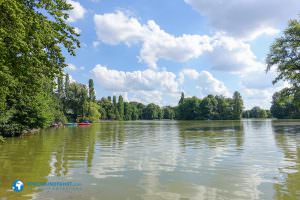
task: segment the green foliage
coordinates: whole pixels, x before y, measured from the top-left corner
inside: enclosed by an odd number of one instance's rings
[[[232,101],[233,111],[232,118],[236,120],[241,119],[241,117],[243,109],[243,101],[241,96],[239,92],[235,91],[237,92],[234,92]]]
[[[185,98],[184,95],[183,91],[181,94],[181,97],[178,104],[182,104]]]
[[[291,87],[283,89],[283,90],[274,94],[271,108],[271,112],[274,117],[279,118],[300,118],[300,53],[300,22],[297,20],[290,20],[288,26],[285,30],[283,36],[277,38],[270,48],[270,52],[267,57],[267,71],[270,71],[272,67],[277,67],[278,75],[273,82],[274,84],[281,80],[286,81],[290,84]]]
[[[215,96],[209,95],[202,99],[196,98],[198,97],[186,98],[184,99],[181,104],[179,104],[176,110],[176,118],[182,120],[196,120],[194,119],[203,120],[221,120],[240,119],[241,117],[243,106],[243,101],[241,95],[237,92],[235,92],[233,98],[226,98],[222,96]]]
[[[60,0],[26,1],[28,0],[11,0],[9,1],[0,1],[0,96],[0,134],[8,136],[19,135],[25,130],[34,128],[45,127],[62,115],[56,109],[58,106],[55,97],[52,93],[54,86],[54,80],[61,75],[62,70],[66,65],[62,51],[64,47],[71,55],[75,55],[75,48],[79,46],[79,42],[76,38],[77,35],[73,27],[69,26],[64,20],[68,18],[66,11],[70,10],[71,6],[64,1]]]
[[[200,108],[200,116],[197,118],[202,119],[208,119],[212,120],[217,118],[218,113],[217,112],[217,103],[218,103],[215,97],[211,95],[206,96],[201,102],[199,106]]]
[[[292,86],[292,90],[299,90],[300,86],[300,64],[299,66],[300,60],[300,50],[299,52],[300,44],[300,25],[299,21],[295,20],[290,20],[288,27],[284,30],[284,35],[276,39],[276,40],[271,47],[270,52],[267,57],[266,62],[267,60],[267,69],[268,71],[274,66],[278,67],[277,68],[278,75],[272,83],[276,83],[280,80],[284,80],[289,82]]]
[[[93,79],[89,79],[89,101],[95,102],[96,100],[95,92],[94,88],[94,84]]]
[[[299,119],[300,117],[300,109],[299,104],[298,106],[300,100],[297,95],[298,95],[298,93],[294,94],[290,94],[289,91],[289,89],[284,89],[279,92],[276,92],[273,96],[273,98],[271,108],[271,112],[273,117],[281,119],[293,119],[291,118]]]
[[[151,103],[147,105],[143,112],[143,119],[151,120],[156,119],[162,119],[163,115],[163,114],[159,106],[152,103]]]
[[[200,113],[200,109],[201,99],[196,98],[198,97],[193,97],[191,98],[185,98],[182,102],[182,103],[178,105],[177,110],[177,118],[181,120],[190,120],[199,119]]]
[[[116,117],[112,116],[113,112],[113,107],[112,102],[108,99],[110,98],[106,98],[104,97],[99,101],[98,102],[99,107],[100,105],[100,110],[99,110],[101,114],[101,119],[107,120],[111,119],[113,119]]]
[[[255,106],[257,107],[253,107],[251,110],[247,110],[243,112],[243,118],[271,118],[271,114],[269,110],[265,110],[260,108],[261,107]]]
[[[175,109],[169,106],[165,107],[163,109],[163,115],[164,113],[163,119],[168,119],[172,120],[175,119]]]
[[[216,117],[216,119],[220,120],[225,119],[231,119],[233,118],[232,107],[232,99],[230,98],[226,98],[223,96],[215,96],[216,102],[217,100],[216,112],[218,113]]]
[[[117,108],[118,106],[118,111],[120,118],[120,120],[124,120],[124,105],[123,98],[120,94],[118,101]]]
[[[87,119],[93,122],[95,122],[99,121],[99,120],[101,116],[101,114],[99,110],[100,110],[99,107],[99,105],[97,103],[93,102],[89,102],[89,111]]]

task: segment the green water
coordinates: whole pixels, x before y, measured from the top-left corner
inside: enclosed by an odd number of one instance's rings
[[[147,199],[194,200],[209,199],[300,199],[300,121],[276,121],[264,120],[256,121],[202,121],[187,122],[165,121],[107,122],[103,122],[87,127],[74,127],[44,130],[39,134],[22,138],[8,138],[6,144],[0,145],[0,199],[102,199],[106,200]],[[39,182],[48,183],[53,181],[79,183],[76,187],[64,187],[36,186],[28,185],[29,182]],[[11,189],[12,182],[17,179],[22,180],[25,185],[24,190],[18,193]]]

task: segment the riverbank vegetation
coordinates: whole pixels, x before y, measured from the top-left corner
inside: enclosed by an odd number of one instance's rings
[[[243,101],[239,92],[235,92],[231,98],[220,96],[209,95],[203,98],[193,97],[185,97],[183,92],[177,106],[173,107],[169,106],[164,107],[151,103],[147,105],[139,102],[125,102],[122,96],[104,97],[98,100],[96,98],[93,79],[89,80],[88,85],[70,81],[69,75],[63,73],[66,66],[63,51],[75,56],[75,50],[81,46],[75,29],[66,22],[71,5],[61,0],[28,1],[22,0],[11,0],[0,2],[0,112],[0,136],[16,136],[33,129],[49,127],[52,123],[61,123],[85,120],[96,121],[101,120],[138,120],[143,119],[147,120],[164,119],[193,120],[237,120],[241,118],[243,109]],[[287,82],[292,86],[274,94],[271,110],[273,116],[279,118],[300,118],[300,69],[299,65],[300,61],[299,49],[300,45],[300,26],[298,21],[292,20],[282,36],[275,41],[267,58],[268,70],[277,65],[278,77],[274,80],[274,84],[282,80]],[[270,113],[257,107],[249,111],[244,112],[245,117],[269,117]]]
[[[65,117],[59,108],[60,105],[53,91],[56,85],[55,78],[61,76],[66,65],[63,53],[63,49],[72,55],[75,55],[75,49],[80,46],[75,29],[65,22],[68,17],[67,11],[73,9],[66,1],[56,0],[30,1],[20,0],[11,0],[9,1],[1,1],[0,6],[0,93],[0,131],[1,135],[10,136],[19,135],[25,130],[49,126],[54,121],[61,120]]]
[[[183,92],[180,99],[178,105],[174,107],[168,106],[162,108],[158,105],[151,103],[147,105],[137,102],[124,102],[122,96],[118,96],[118,102],[116,96],[104,98],[97,102],[100,107],[101,119],[106,120],[144,120],[167,119],[190,120],[219,120],[236,119],[240,119],[243,107],[243,101],[241,95],[237,92],[235,92],[232,98],[227,98],[223,96],[217,96],[209,95],[202,99],[194,97],[185,98]]]
[[[245,118],[258,118],[262,119],[267,118],[272,118],[272,114],[271,114],[270,110],[263,109],[257,106],[253,107],[252,109],[243,111],[242,117]]]
[[[300,22],[296,20],[290,20],[288,26],[285,30],[283,36],[277,38],[270,48],[270,52],[268,55],[266,60],[267,64],[267,71],[269,71],[273,68],[276,67],[278,75],[273,82],[273,85],[281,81],[287,82],[290,86],[278,92],[273,95],[271,110],[272,115],[277,118],[300,118],[300,50]]]

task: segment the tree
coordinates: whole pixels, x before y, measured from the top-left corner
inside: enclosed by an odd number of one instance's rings
[[[181,97],[178,104],[182,104],[184,100],[185,96],[184,98],[184,92],[182,92],[181,95]]]
[[[277,39],[272,45],[269,53],[266,60],[267,64],[267,71],[270,71],[272,67],[276,66],[277,68],[278,75],[273,82],[274,84],[281,80],[288,81],[292,87],[287,90],[291,94],[297,94],[300,90],[300,50],[299,52],[300,44],[300,25],[299,21],[295,20],[290,20],[288,27],[284,30],[284,35]]]
[[[62,98],[64,94],[64,93],[63,86],[64,88],[63,83],[63,78],[60,74],[57,79],[57,90],[58,98]]]
[[[7,127],[17,126],[19,134],[25,129],[29,129],[43,127],[49,125],[56,110],[54,110],[56,102],[53,98],[52,92],[55,78],[61,74],[63,69],[66,65],[62,50],[64,47],[71,55],[75,55],[75,49],[79,47],[79,43],[75,29],[66,23],[68,16],[67,11],[73,8],[66,1],[56,0],[32,1],[24,0],[0,1],[0,87],[0,125],[2,128],[2,133],[7,132],[17,132],[3,129]],[[48,102],[51,110],[45,103]]]
[[[118,101],[118,111],[120,118],[120,120],[124,120],[124,105],[123,98],[120,94]]]
[[[232,119],[232,108],[231,110],[232,99],[228,98],[226,98],[223,96],[215,96],[215,98],[217,102],[216,110],[217,114],[216,119],[220,120],[225,119]]]
[[[259,108],[261,107],[256,106],[254,107],[250,110],[247,110],[243,112],[243,118],[267,118],[271,116],[268,113],[269,111]]]
[[[218,103],[216,99],[212,95],[208,95],[208,96],[204,98],[201,102],[199,106],[200,106],[201,114],[196,118],[202,119],[206,119],[204,120],[210,119],[210,120],[218,118],[217,117],[217,103]]]
[[[93,79],[89,79],[89,99],[91,102],[95,102],[96,100],[95,92],[94,88],[94,84]]]
[[[196,97],[191,97],[193,98],[185,98],[183,102],[182,103],[178,105],[177,109],[177,113],[178,119],[185,120],[191,120],[200,119],[200,109],[199,105],[201,104],[201,100]]]
[[[149,120],[160,119],[162,118],[162,114],[161,110],[159,106],[154,104],[155,103],[151,103],[147,105],[143,112],[143,118]]]
[[[124,119],[127,120],[132,120],[132,107],[130,103],[126,102],[124,104],[124,114],[125,112]]]
[[[65,94],[65,98],[68,99],[69,97],[69,89],[70,81],[69,74],[66,74],[65,78],[65,82],[64,86],[65,92],[64,90]]]
[[[239,92],[235,91],[237,92],[234,92],[232,104],[233,104],[233,119],[241,119],[241,117],[243,109],[243,101],[241,96]]]
[[[118,109],[117,104],[116,96],[113,96],[113,112],[115,116],[116,121],[117,120],[120,120],[120,117]]]
[[[69,86],[69,95],[70,95],[68,100],[66,103],[67,109],[68,107],[68,112],[74,122],[78,117],[81,117],[83,120],[88,114],[88,91],[86,86],[82,84],[76,83],[71,83]]]
[[[89,114],[87,119],[93,122],[99,121],[99,120],[101,116],[100,109],[98,104],[94,102],[89,102]]]
[[[113,113],[112,104],[112,102],[108,100],[109,99],[104,97],[99,101],[98,102],[99,108],[101,116],[101,118],[105,120],[110,119],[114,119],[115,117]]]
[[[163,115],[164,113],[163,119],[168,119],[172,120],[175,119],[175,112],[173,108],[169,106],[165,107],[163,109]]]
[[[299,99],[295,98],[297,94],[290,94],[288,90],[289,89],[284,89],[280,91],[275,93],[273,96],[272,104],[270,109],[273,117],[281,119],[285,119],[300,118],[300,109],[297,104],[299,101]]]

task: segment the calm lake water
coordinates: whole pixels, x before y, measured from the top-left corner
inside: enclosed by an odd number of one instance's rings
[[[191,122],[177,121],[145,121],[123,122],[103,122],[87,127],[69,127],[44,130],[39,134],[22,138],[9,138],[6,144],[0,145],[0,199],[100,199],[109,200],[144,199],[148,200],[165,199],[169,200],[234,199],[300,199],[300,121],[244,120],[246,121],[195,121]],[[13,192],[11,186],[15,179],[21,180],[24,184],[24,190],[20,192]],[[50,185],[55,182],[62,183],[68,182],[72,185]]]

